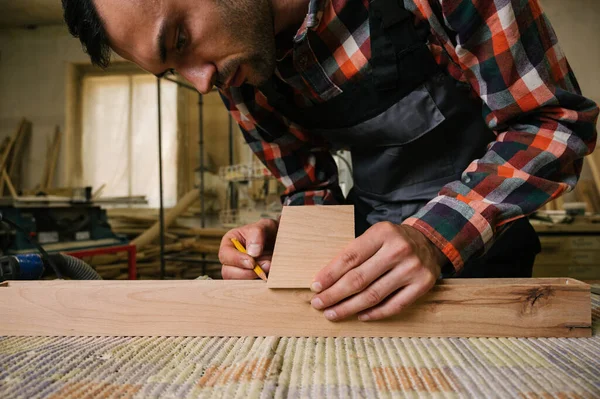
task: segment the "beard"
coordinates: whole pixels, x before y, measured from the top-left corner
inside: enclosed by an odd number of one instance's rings
[[[222,67],[218,74],[216,86],[221,88],[225,81],[244,64],[248,70],[246,78],[247,82],[255,86],[259,86],[265,83],[274,72],[276,64],[275,38],[272,7],[269,0],[217,0],[220,16],[233,41],[243,43],[248,50],[247,56],[230,61]]]

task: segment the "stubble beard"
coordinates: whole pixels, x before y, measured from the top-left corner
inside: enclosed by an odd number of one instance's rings
[[[243,43],[248,49],[246,57],[230,61],[222,67],[217,79],[217,86],[222,87],[225,81],[243,65],[249,70],[246,77],[246,82],[254,86],[259,86],[265,83],[274,72],[276,63],[275,48],[275,40],[272,7],[269,0],[217,0],[221,18],[233,40]]]

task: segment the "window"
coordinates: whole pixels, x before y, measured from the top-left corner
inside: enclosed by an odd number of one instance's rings
[[[102,185],[106,185],[102,195],[107,197],[143,195],[147,197],[150,207],[159,207],[157,87],[156,78],[150,75],[133,74],[127,75],[87,76],[83,78],[82,97],[82,171],[84,184],[97,189]],[[174,206],[177,200],[177,85],[164,80],[161,84],[161,96],[163,135],[163,165],[164,201],[165,207]]]

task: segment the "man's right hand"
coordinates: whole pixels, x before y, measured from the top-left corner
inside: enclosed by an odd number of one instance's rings
[[[271,264],[271,259],[278,227],[278,222],[272,219],[262,219],[255,223],[237,228],[231,230],[224,235],[220,245],[219,255],[219,259],[222,264],[222,275],[223,279],[234,279],[238,280],[259,278],[253,270],[254,265],[252,257],[254,258],[267,275]],[[237,250],[231,241],[232,237],[236,239],[247,249],[247,254],[243,254]]]

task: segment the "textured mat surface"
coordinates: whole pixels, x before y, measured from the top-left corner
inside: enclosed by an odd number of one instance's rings
[[[592,295],[594,333],[592,338],[582,339],[430,339],[274,338],[166,338],[34,338],[0,337],[0,398],[201,398],[206,397],[229,398],[304,398],[321,397],[342,398],[387,397],[436,398],[440,397],[515,398],[600,398],[600,296]]]

